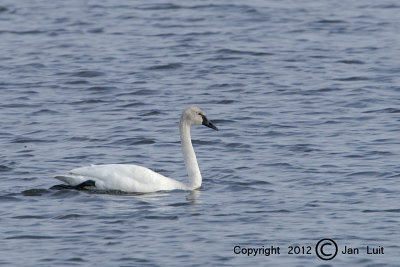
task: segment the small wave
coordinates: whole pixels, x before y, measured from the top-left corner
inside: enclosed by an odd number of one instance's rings
[[[88,100],[83,100],[70,103],[73,105],[79,105],[92,104],[103,103],[107,103],[107,101],[106,100],[96,99],[86,99]]]
[[[113,145],[143,145],[152,144],[156,143],[155,140],[146,138],[127,138],[119,140],[118,140],[114,142],[110,143]]]
[[[267,212],[270,213],[291,213],[295,211],[291,211],[286,209],[279,209],[277,210],[271,210]]]
[[[44,219],[48,218],[48,217],[40,215],[22,215],[20,216],[16,216],[11,218],[18,219],[25,219],[29,220],[36,219]]]
[[[33,112],[32,115],[37,116],[46,114],[53,115],[61,113],[59,112],[54,110],[46,109],[41,109],[41,110]]]
[[[312,149],[312,145],[308,144],[297,144],[295,145],[289,146],[289,151],[296,152],[301,152],[308,153],[317,151],[321,151],[319,149],[313,148]]]
[[[140,89],[126,93],[117,94],[116,96],[118,97],[131,96],[138,96],[153,95],[158,93],[158,91],[150,89]],[[141,104],[143,104],[142,102]]]
[[[241,181],[234,183],[237,185],[249,187],[250,186],[256,186],[271,185],[271,183],[263,180],[253,180],[249,181]]]
[[[382,173],[374,171],[362,171],[358,172],[354,172],[347,175],[349,177],[360,177],[365,176],[372,177],[370,176],[374,177],[378,177],[384,174],[382,174]]]
[[[81,217],[85,217],[85,215],[75,214],[66,214],[68,215],[64,215],[56,217],[55,218],[55,219],[60,220],[76,219],[80,218]]]
[[[12,170],[12,168],[5,165],[0,165],[0,172],[6,172]]]
[[[104,76],[105,74],[104,72],[96,71],[81,71],[73,73],[72,72],[71,76],[76,77],[92,78],[95,77]]]
[[[35,235],[19,235],[15,236],[12,236],[4,238],[8,240],[13,239],[37,239],[35,240],[44,239],[54,239],[57,237],[51,236]]]
[[[353,197],[358,195],[360,193],[351,191],[349,192],[334,192],[331,194],[336,195],[347,197]]]
[[[18,198],[13,196],[14,195],[9,194],[11,195],[8,195],[0,196],[0,201],[3,202],[13,202],[20,201],[22,200]]]
[[[368,210],[364,210],[361,212],[368,213],[378,213],[382,212],[393,213],[400,213],[400,209],[385,209],[381,210],[373,209],[366,209]]]
[[[216,104],[231,104],[235,102],[235,100],[223,100],[216,102]]]
[[[273,167],[285,168],[289,168],[293,169],[294,167],[293,165],[285,162],[279,162],[275,163],[263,163],[262,166]]]
[[[48,193],[50,192],[46,189],[28,189],[30,190],[26,190],[22,192],[22,195],[27,196],[41,196],[46,193]]]
[[[376,188],[373,188],[367,191],[369,193],[380,193],[391,194],[395,194],[398,193],[394,190],[390,190],[385,188],[381,188],[380,187]]]
[[[179,202],[177,203],[173,203],[168,205],[168,206],[175,207],[182,207],[191,205],[191,203],[189,202]]]
[[[25,31],[0,31],[0,35],[2,33],[6,33],[20,35],[31,35],[42,34],[46,33],[45,31],[37,30],[27,30]]]
[[[226,146],[230,148],[250,148],[250,145],[242,143],[228,143]]]
[[[212,122],[218,125],[220,124],[229,123],[231,124],[236,122],[235,120],[225,119],[213,119]]]
[[[9,9],[3,6],[0,6],[0,13],[6,12],[10,10]]]
[[[139,106],[146,105],[142,102],[132,102],[128,104],[119,105],[118,107],[123,108],[137,107]]]
[[[70,138],[67,140],[74,142],[85,142],[83,141],[94,142],[99,141],[104,142],[105,140],[106,139],[101,139],[91,138],[87,136],[74,136]]]
[[[260,51],[246,51],[242,50],[228,49],[221,49],[217,51],[217,53],[224,54],[228,54],[233,55],[231,54],[243,55],[260,56],[266,56],[273,55],[273,53],[264,52]]]
[[[208,87],[208,89],[212,89],[216,87],[219,88],[223,88],[238,87],[242,87],[246,86],[242,83],[216,83],[218,84],[214,84]]]
[[[85,159],[89,157],[88,155],[80,155],[76,156],[66,156],[61,159],[65,160],[81,160]]]
[[[102,28],[92,28],[94,29],[90,29],[86,32],[91,33],[98,34],[99,33],[103,33],[104,31],[104,29]]]
[[[90,87],[87,89],[88,91],[101,92],[111,91],[117,89],[117,87],[107,86],[92,86],[94,87]]]
[[[340,60],[338,61],[337,62],[337,63],[350,64],[365,64],[365,62],[360,60]]]
[[[389,3],[391,4],[383,4],[373,5],[370,7],[375,8],[390,9],[396,9],[400,8],[400,5],[396,4]]]
[[[1,104],[0,106],[4,108],[18,108],[16,109],[25,108],[38,108],[42,106],[41,104],[36,104],[20,103],[13,103],[9,104]]]
[[[345,23],[347,22],[343,20],[327,19],[322,19],[320,20],[315,23],[326,24],[332,24]]]
[[[85,80],[74,80],[72,81],[66,81],[65,84],[70,85],[77,85],[84,84],[88,84],[89,82]]]
[[[394,108],[384,108],[386,109],[371,110],[363,112],[364,113],[400,113],[400,109]]]
[[[338,91],[341,90],[338,88],[330,87],[327,87],[323,88],[315,89],[300,91],[299,94],[304,95],[314,95],[320,93],[326,93]]]
[[[257,13],[257,9],[251,6],[243,4],[200,4],[196,5],[188,7],[188,8],[193,9],[218,9],[222,10],[226,12],[228,10],[234,10],[238,12],[251,13]]]
[[[147,69],[152,70],[171,70],[180,68],[184,65],[180,63],[168,63],[170,64],[158,65],[151,66]]]
[[[172,216],[158,216],[152,215],[154,216],[147,216],[143,217],[146,219],[155,220],[178,220],[179,217],[174,215]]]
[[[214,141],[210,141],[198,140],[194,140],[192,139],[193,144],[202,145],[206,145],[210,146],[211,145],[215,145],[220,144],[220,142]]]
[[[26,64],[20,66],[22,67],[26,67],[28,68],[39,69],[47,67],[43,64],[39,63],[30,63]]]
[[[178,9],[182,8],[182,6],[170,3],[160,3],[156,4],[145,4],[136,6],[135,9],[140,10],[165,10]]]
[[[340,78],[334,79],[332,80],[341,81],[362,81],[371,80],[367,77],[359,76],[352,76],[354,77]]]
[[[216,31],[195,31],[186,33],[182,34],[185,36],[207,36],[220,34],[220,32]]]
[[[37,139],[25,137],[18,137],[11,141],[13,143],[21,144],[26,143],[48,143],[57,142],[56,140],[42,139]]]
[[[162,112],[158,110],[154,110],[141,114],[139,115],[141,116],[157,116],[162,114]]]
[[[380,151],[374,150],[376,151],[371,151],[365,154],[369,156],[371,155],[382,156],[391,156],[396,155],[392,152],[388,151]]]
[[[87,262],[88,261],[79,257],[74,257],[72,258],[67,259],[67,261],[79,263]]]

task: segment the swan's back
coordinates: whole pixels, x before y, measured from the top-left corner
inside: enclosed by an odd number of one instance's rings
[[[56,178],[73,186],[76,186],[88,180],[93,180],[95,183],[96,189],[101,190],[116,190],[134,192],[151,192],[163,190],[186,189],[186,186],[180,182],[164,176],[144,167],[136,165],[120,164],[108,164],[104,165],[94,165],[77,168],[70,171],[68,175],[60,176],[56,176]]]

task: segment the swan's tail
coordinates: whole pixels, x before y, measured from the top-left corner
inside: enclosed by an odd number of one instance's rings
[[[72,186],[76,186],[88,180],[91,180],[87,177],[82,176],[78,175],[75,175],[71,173],[70,173],[66,175],[60,175],[54,176],[54,178],[66,183]]]
[[[51,187],[51,189],[58,189],[56,190],[65,189],[69,189],[86,190],[92,188],[94,188],[96,185],[95,181],[91,180],[87,180],[83,182],[76,185],[70,185],[72,184],[68,183],[69,179],[67,175],[66,177],[65,175],[63,176],[57,176],[53,177],[67,183],[67,185],[63,184],[59,185],[54,185],[56,186]]]

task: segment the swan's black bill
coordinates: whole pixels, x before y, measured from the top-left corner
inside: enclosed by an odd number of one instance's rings
[[[202,125],[203,125],[218,131],[218,128],[210,121],[205,117],[207,116],[202,115],[202,119],[203,119]]]

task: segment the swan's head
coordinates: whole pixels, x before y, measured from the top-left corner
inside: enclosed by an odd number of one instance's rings
[[[203,125],[218,131],[218,129],[212,122],[208,120],[204,114],[204,113],[200,108],[193,106],[191,106],[184,110],[181,117],[181,122],[185,122],[189,124],[190,126],[195,125]]]

